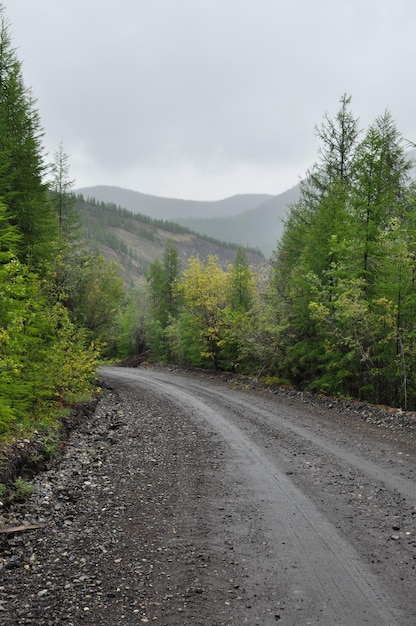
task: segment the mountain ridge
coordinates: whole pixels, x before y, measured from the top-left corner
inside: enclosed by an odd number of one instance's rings
[[[154,218],[169,220],[173,218],[184,217],[193,217],[201,212],[205,215],[207,211],[211,211],[212,217],[221,216],[224,212],[228,215],[236,215],[252,208],[272,197],[270,194],[238,194],[218,200],[197,200],[158,196],[116,186],[106,185],[98,185],[76,189],[74,193],[82,195],[87,199],[91,197],[107,203],[114,203],[135,213],[147,214]]]
[[[237,241],[240,245],[257,247],[267,257],[271,256],[283,232],[285,219],[289,206],[298,200],[300,191],[299,184],[283,193],[276,196],[272,196],[261,204],[238,215],[230,217],[214,218],[176,218],[178,223],[189,228],[195,232],[213,237],[225,239],[227,241]]]

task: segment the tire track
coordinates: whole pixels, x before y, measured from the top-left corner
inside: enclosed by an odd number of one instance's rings
[[[316,507],[310,498],[301,492],[268,454],[227,417],[233,405],[267,417],[267,412],[255,406],[255,402],[237,400],[235,395],[206,389],[183,378],[152,372],[111,368],[111,375],[153,389],[157,393],[180,405],[196,419],[206,424],[226,442],[231,452],[231,473],[237,473],[247,498],[255,499],[262,531],[268,540],[269,556],[267,567],[272,568],[276,583],[286,590],[284,624],[310,624],[355,626],[359,624],[402,625],[414,623],[400,611],[358,554]],[[355,463],[364,471],[375,472],[375,465],[344,451],[344,460]],[[314,444],[322,446],[331,454],[341,453],[331,444],[315,437]],[[290,428],[298,437],[311,438],[301,428]],[[235,547],[242,554],[248,550],[248,545]],[[400,481],[400,489],[407,490],[406,481]],[[217,405],[214,410],[211,405],[214,395]]]

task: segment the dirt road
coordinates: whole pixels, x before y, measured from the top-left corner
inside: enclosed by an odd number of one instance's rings
[[[236,389],[226,382],[202,376],[147,369],[104,368],[100,373],[110,388],[91,421],[74,433],[61,466],[37,478],[37,491],[29,502],[15,512],[15,523],[45,522],[42,529],[10,539],[3,569],[11,577],[3,583],[1,624],[195,624],[217,626],[221,624],[355,626],[416,625],[416,441],[405,431],[399,432],[332,411],[324,410],[261,391]],[[15,558],[19,565],[10,568],[10,559]]]

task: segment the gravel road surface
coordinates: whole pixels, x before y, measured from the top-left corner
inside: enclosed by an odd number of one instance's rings
[[[70,625],[196,624],[207,626],[233,625],[416,626],[416,423],[412,415],[403,420],[385,410],[381,418],[363,419],[362,411],[323,401],[313,406],[304,395],[291,397],[261,389],[243,389],[222,378],[145,367],[133,369],[114,367],[100,370],[106,386],[95,413],[73,431],[60,464],[34,478],[35,491],[25,503],[14,505],[3,521],[11,531],[0,534],[0,625]]]

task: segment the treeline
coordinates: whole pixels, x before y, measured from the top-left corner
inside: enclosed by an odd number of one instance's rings
[[[335,119],[325,116],[317,132],[320,142],[319,159],[303,179],[300,200],[291,207],[282,239],[276,247],[268,277],[256,276],[248,266],[242,251],[228,270],[221,269],[213,256],[205,264],[195,257],[182,272],[172,246],[167,248],[163,262],[154,262],[148,274],[148,314],[141,317],[141,333],[157,358],[193,365],[229,369],[265,375],[312,391],[412,409],[416,407],[416,188],[410,173],[412,165],[390,112],[383,113],[364,133],[350,110],[350,97],[343,96]]]
[[[168,232],[178,234],[186,234],[191,232],[189,229],[174,222],[159,219],[155,219],[140,213],[134,213],[113,203],[109,203],[88,197],[86,201],[81,194],[77,196],[77,201],[93,218],[97,218],[103,221],[106,226],[124,228],[134,226],[136,232],[153,239],[152,235],[146,235],[146,233],[154,233],[159,228]]]
[[[42,142],[42,130],[32,94],[24,85],[21,66],[12,44],[9,24],[0,5],[0,309],[0,439],[4,441],[55,426],[62,411],[72,403],[88,396],[94,388],[96,365],[106,343],[113,341],[113,329],[124,295],[122,283],[114,267],[106,263],[100,255],[83,250],[79,245],[80,225],[70,190],[68,159],[61,144],[57,150],[52,164],[45,163]]]
[[[118,228],[126,230],[151,241],[156,239],[158,229],[174,234],[189,234],[196,235],[201,239],[210,243],[236,250],[239,248],[238,244],[232,243],[203,234],[197,232],[170,220],[157,219],[138,213],[134,213],[113,203],[108,203],[88,197],[86,201],[80,193],[76,199],[85,235],[93,241],[98,240],[119,252],[120,238],[113,240],[107,236],[108,228]],[[248,247],[244,248],[249,252],[260,256],[264,256],[258,248]]]

